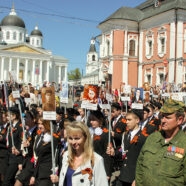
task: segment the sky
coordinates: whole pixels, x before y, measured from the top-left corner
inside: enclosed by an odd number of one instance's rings
[[[46,49],[51,50],[54,55],[63,56],[69,60],[68,68],[68,72],[78,67],[85,76],[86,57],[89,50],[91,38],[100,35],[102,31],[97,28],[98,24],[103,21],[121,7],[123,6],[130,7],[134,7],[140,4],[146,0],[14,0],[15,9],[17,14],[24,22],[29,35],[36,25],[38,25],[39,29],[42,33],[44,37],[43,42],[43,47]],[[0,21],[7,15],[9,14],[13,4],[13,0],[0,0]],[[97,51],[99,51],[99,47],[97,43],[96,45]]]

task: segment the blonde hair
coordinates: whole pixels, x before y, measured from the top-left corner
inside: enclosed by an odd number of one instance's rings
[[[83,162],[80,164],[82,165],[86,163],[87,161],[91,160],[92,167],[94,164],[94,153],[93,148],[92,141],[88,127],[83,123],[81,122],[74,121],[66,126],[67,136],[67,140],[69,136],[72,132],[81,132],[85,138],[84,147],[83,158]],[[73,167],[73,161],[75,156],[75,152],[69,143],[68,146],[68,159],[69,165]]]

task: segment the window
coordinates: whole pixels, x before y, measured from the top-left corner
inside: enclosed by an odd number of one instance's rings
[[[9,40],[10,38],[10,32],[8,30],[6,34],[6,39]]]
[[[164,82],[164,74],[159,74],[160,82],[160,84],[163,84]]]
[[[161,46],[161,53],[164,53],[165,51],[165,38],[161,38],[160,40]]]
[[[152,41],[148,41],[148,55],[151,56],[152,54]]]
[[[34,37],[32,40],[32,45],[34,45]]]
[[[95,61],[95,55],[92,55],[92,61]]]
[[[39,44],[39,40],[37,40],[37,47]]]
[[[129,56],[135,56],[135,41],[134,40],[130,40],[129,47]]]
[[[19,33],[19,41],[22,41],[22,33]]]
[[[111,55],[110,54],[110,43],[111,42],[107,41],[107,56]]]
[[[16,32],[13,32],[13,40],[16,40]]]
[[[147,76],[147,80],[149,83],[150,85],[151,83],[151,75],[149,73]]]

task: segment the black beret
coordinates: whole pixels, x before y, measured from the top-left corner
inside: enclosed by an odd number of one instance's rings
[[[151,111],[147,108],[149,107],[143,107],[143,111],[145,111],[149,113]]]
[[[59,115],[62,115],[63,113],[62,108],[61,110],[58,106],[56,109],[56,113]]]
[[[99,120],[103,120],[104,118],[104,116],[102,112],[97,110],[95,111],[91,111],[89,119],[92,120],[93,118],[97,118]]]
[[[121,110],[121,107],[119,103],[114,103],[110,106],[112,106],[112,108],[116,108],[117,110]]]
[[[162,105],[162,104],[158,102],[154,102],[154,106],[157,107],[159,108],[157,109],[161,109]]]
[[[143,110],[139,109],[132,109],[131,112],[137,116],[140,120],[141,122],[143,119]]]

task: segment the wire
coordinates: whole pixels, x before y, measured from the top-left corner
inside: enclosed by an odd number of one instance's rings
[[[56,14],[51,14],[42,12],[26,10],[22,9],[15,9],[23,13],[24,14],[29,15],[35,18],[38,18],[38,16],[35,16],[37,15],[40,15],[54,17],[59,17],[61,18],[74,20],[83,21],[90,23],[94,23],[98,24],[102,22],[101,21],[89,19],[82,18],[69,16],[60,15],[55,13]],[[84,24],[76,22],[66,22],[60,19],[52,19],[52,21],[60,22],[64,22],[66,23],[79,25],[89,27],[94,27],[95,29],[95,26],[86,24]],[[177,36],[177,38],[186,38],[186,36],[186,35],[185,33],[181,33],[177,32]],[[109,27],[110,26],[116,27],[121,26],[123,27],[124,26],[120,24],[106,23]],[[6,9],[10,10],[11,8],[4,6],[0,6],[0,8]],[[164,31],[167,33],[173,33],[175,34],[176,32],[170,31]],[[156,37],[153,33],[153,38],[157,39],[158,38],[158,34]],[[150,30],[147,30],[143,32],[147,32]],[[179,35],[185,35],[183,36],[178,36]],[[141,33],[136,33],[137,35]],[[21,0],[24,1],[26,0]],[[34,15],[32,14],[37,14]]]

